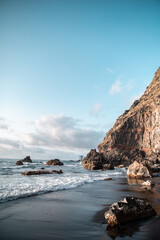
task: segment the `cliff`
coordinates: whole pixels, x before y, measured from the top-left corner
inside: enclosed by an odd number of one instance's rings
[[[99,155],[103,155],[105,159],[102,163],[114,162],[115,166],[122,163],[129,164],[135,160],[139,161],[143,160],[152,162],[153,161],[155,162],[159,160],[160,148],[160,67],[155,74],[153,80],[144,93],[140,98],[133,103],[130,109],[125,111],[124,114],[119,117],[114,125],[109,131],[106,135],[104,139],[98,146]],[[84,165],[87,163],[86,160]]]

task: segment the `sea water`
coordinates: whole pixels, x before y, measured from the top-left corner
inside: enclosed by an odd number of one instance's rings
[[[33,163],[24,163],[24,165],[15,165],[16,159],[0,159],[0,202],[3,202],[13,200],[20,198],[25,197],[57,191],[61,190],[65,190],[78,187],[78,186],[96,181],[105,180],[103,179],[108,177],[115,178],[122,178],[126,176],[126,172],[125,168],[116,168],[115,170],[101,171],[91,171],[83,168],[83,165],[78,161],[61,161],[65,164],[62,166],[50,166],[46,165],[47,161],[41,160],[33,160]],[[39,175],[25,176],[21,175],[22,172],[34,170],[40,170],[43,166],[47,170],[57,170],[62,169],[63,173],[61,174],[49,174]]]

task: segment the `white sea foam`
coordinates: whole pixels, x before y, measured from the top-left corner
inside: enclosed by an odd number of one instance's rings
[[[38,162],[35,164],[26,164],[20,167],[9,164],[9,168],[5,174],[0,176],[0,202],[11,200],[23,197],[31,196],[36,194],[40,194],[62,190],[67,189],[75,188],[81,185],[88,183],[93,183],[91,182],[102,180],[107,177],[113,177],[111,178],[121,177],[125,177],[126,173],[125,169],[118,169],[110,171],[89,171],[83,168],[83,167],[79,162],[71,163],[67,162],[62,166],[44,166],[43,162]],[[22,170],[26,170],[37,169],[36,166],[37,164],[38,168],[43,167],[47,169],[58,169],[62,168],[63,174],[59,175],[55,174],[48,175],[26,176],[21,175]],[[4,167],[0,168],[0,173],[5,173]]]

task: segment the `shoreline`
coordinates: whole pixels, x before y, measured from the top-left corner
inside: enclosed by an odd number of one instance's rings
[[[123,237],[123,239],[130,239],[134,236],[134,239],[146,239],[146,234],[149,234],[148,226],[154,227],[156,222],[160,227],[160,211],[157,212],[159,208],[160,190],[159,188],[160,178],[152,178],[156,183],[156,185],[151,193],[145,190],[140,190],[140,188],[135,185],[128,185],[127,178],[119,178],[108,181],[98,181],[86,184],[73,189],[65,190],[33,196],[2,203],[0,203],[0,209],[1,213],[0,218],[0,235],[2,240],[25,239],[30,239],[39,240],[44,239],[48,240],[52,239],[67,240],[72,239],[76,240],[87,239],[101,240],[106,239],[111,239],[105,231],[106,227],[106,223],[104,223],[104,211],[112,204],[117,201],[121,200],[128,195],[144,198],[152,204],[158,214],[158,216],[148,219],[131,223],[122,233]],[[121,239],[122,236],[119,236],[115,239]]]

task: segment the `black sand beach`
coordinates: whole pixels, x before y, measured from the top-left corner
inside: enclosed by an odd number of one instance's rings
[[[0,204],[0,240],[12,240],[14,239],[19,240],[23,239],[38,240],[54,240],[79,240],[84,239],[101,240],[112,239],[105,230],[107,225],[104,221],[103,215],[106,209],[113,203],[124,198],[126,195],[141,197],[150,201],[157,211],[158,215],[160,215],[160,210],[159,205],[160,201],[159,188],[160,178],[154,178],[154,181],[157,183],[155,188],[151,191],[141,190],[140,186],[134,185],[128,185],[127,179],[119,179],[108,181],[100,181],[83,185],[74,189],[67,190],[40,195],[21,199]],[[160,228],[160,220],[158,216],[149,219],[131,223],[123,231],[116,239],[142,239],[159,239],[159,233],[155,234],[159,226]]]

